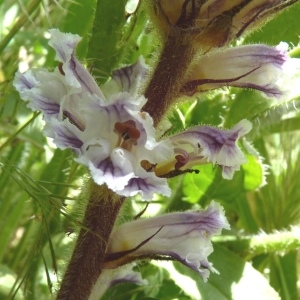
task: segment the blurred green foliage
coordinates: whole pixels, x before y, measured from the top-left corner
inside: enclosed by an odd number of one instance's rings
[[[75,163],[71,152],[55,149],[42,132],[43,124],[39,114],[32,114],[11,85],[16,71],[40,66],[52,69],[56,66],[53,51],[49,49],[47,29],[55,27],[65,32],[77,33],[83,37],[76,54],[90,68],[100,85],[108,79],[112,70],[124,64],[132,63],[142,54],[148,63],[154,63],[160,43],[140,4],[134,12],[126,12],[127,1],[91,0],[84,1],[0,0],[0,101],[0,299],[51,299],[69,256],[84,207],[83,199],[86,170]],[[183,102],[172,108],[168,117],[172,125],[171,133],[194,125],[203,124],[230,127],[243,118],[251,120],[254,126],[253,131],[241,145],[247,156],[248,161],[230,182],[221,178],[220,170],[210,165],[199,167],[200,175],[190,174],[169,180],[174,194],[168,199],[161,197],[151,204],[160,213],[206,206],[213,199],[223,204],[232,229],[214,241],[215,251],[209,258],[221,275],[212,274],[207,284],[195,273],[175,263],[162,264],[140,263],[139,268],[143,277],[149,281],[149,286],[122,285],[114,287],[106,293],[104,299],[213,299],[278,299],[275,290],[283,300],[299,299],[298,277],[298,242],[292,248],[283,242],[273,247],[270,241],[262,238],[261,245],[266,252],[256,252],[250,245],[250,240],[263,232],[283,238],[280,233],[291,230],[291,226],[299,226],[300,196],[300,184],[299,144],[300,132],[299,96],[287,103],[278,106],[276,100],[264,98],[260,93],[250,90],[225,89],[199,95],[188,102]],[[300,4],[298,3],[270,22],[263,28],[244,39],[243,43],[266,43],[275,45],[282,41],[288,42],[297,56],[300,30],[299,22]],[[142,207],[138,201],[132,201],[128,205],[124,219],[131,219]],[[182,283],[179,276],[190,276],[187,284]],[[232,238],[235,243],[227,243]]]

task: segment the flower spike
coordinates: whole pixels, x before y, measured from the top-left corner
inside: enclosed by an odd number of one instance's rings
[[[40,110],[46,123],[45,134],[53,139],[55,144],[62,149],[70,148],[77,156],[77,162],[87,166],[95,182],[100,185],[105,184],[113,191],[123,196],[132,196],[140,194],[144,200],[151,200],[155,192],[167,196],[171,195],[167,182],[167,178],[194,171],[192,167],[206,163],[218,164],[223,170],[223,177],[230,180],[234,173],[246,159],[236,144],[237,140],[252,129],[250,122],[243,120],[230,130],[224,131],[208,126],[199,126],[160,141],[155,139],[155,130],[151,116],[147,113],[141,111],[147,101],[144,96],[139,95],[140,82],[147,76],[148,71],[142,59],[132,66],[128,66],[114,72],[111,80],[102,93],[93,78],[80,62],[75,58],[75,48],[80,39],[78,35],[64,34],[53,28],[51,39],[49,43],[56,51],[56,57],[61,64],[52,72],[42,69],[27,71],[24,75],[18,72],[13,83],[23,99],[28,101],[28,107],[34,110]],[[268,60],[274,64],[273,57],[270,53],[261,59]],[[277,61],[277,68],[285,58],[282,53],[282,59]],[[246,54],[250,51],[245,48]]]

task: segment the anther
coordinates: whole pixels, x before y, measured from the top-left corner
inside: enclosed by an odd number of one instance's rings
[[[140,133],[136,126],[135,122],[133,120],[129,120],[125,122],[116,122],[114,127],[114,131],[121,136],[124,140],[128,140],[131,139],[136,140],[140,137]]]
[[[62,66],[64,65],[61,63],[58,64],[58,69],[61,74],[65,76],[65,71],[64,73]]]

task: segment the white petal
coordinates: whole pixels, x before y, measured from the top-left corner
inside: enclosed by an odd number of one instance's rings
[[[137,194],[140,194],[143,200],[152,200],[155,193],[161,194],[167,197],[171,195],[171,191],[165,178],[160,178],[156,176],[153,172],[146,172],[143,168],[139,168],[135,174],[136,176],[129,180],[127,185],[121,195],[128,196],[133,196]]]
[[[206,210],[197,212],[191,211],[174,213],[147,219],[142,219],[123,224],[114,231],[111,236],[109,241],[108,250],[109,254],[125,251],[129,259],[137,259],[149,256],[168,256],[182,263],[196,271],[203,276],[205,281],[209,274],[209,270],[215,271],[206,258],[213,250],[210,239],[214,235],[220,234],[223,228],[229,229],[229,225],[225,217],[223,209],[219,204],[212,202]]]
[[[192,145],[194,149],[199,148],[198,156],[203,156],[207,161],[215,164],[227,166],[229,167],[239,165],[245,161],[244,155],[237,145],[237,140],[251,130],[252,126],[250,122],[246,120],[242,120],[231,129],[229,130],[222,130],[214,127],[204,126],[199,126],[186,130],[186,131],[170,137],[171,142],[177,147],[184,149],[185,145],[189,146]],[[191,158],[193,158],[193,153],[191,153]]]
[[[66,80],[70,86],[78,89],[78,92],[85,90],[102,98],[104,98],[104,96],[93,78],[80,62],[76,59],[75,54],[75,49],[78,43],[82,39],[78,35],[74,35],[70,33],[63,33],[56,29],[52,29],[48,31],[51,33],[51,38],[49,44],[56,52],[56,59],[63,63],[62,69],[64,70]]]
[[[278,81],[283,74],[283,66],[288,59],[287,53],[283,47],[271,47],[264,45],[247,45],[244,46],[229,48],[222,51],[218,50],[202,56],[192,68],[189,77],[187,84],[183,88],[183,93],[192,94],[197,90],[202,91],[213,89],[224,86],[246,87],[256,89],[262,91],[268,96],[280,97],[282,94],[282,87],[279,88]]]
[[[140,85],[142,80],[144,80],[148,73],[148,68],[144,61],[143,57],[140,57],[136,63],[116,70],[113,72],[111,80],[103,86],[102,90],[106,97],[108,97],[111,95],[116,94],[120,92],[127,92],[134,96],[138,93],[138,88]]]
[[[14,81],[14,85],[20,94],[23,99],[28,101],[27,105],[30,109],[37,110],[42,112],[45,120],[49,120],[53,117],[57,117],[60,111],[60,105],[61,101],[67,93],[67,88],[61,75],[56,72],[51,73],[44,69],[37,69],[33,70],[29,70],[24,74],[17,72]]]

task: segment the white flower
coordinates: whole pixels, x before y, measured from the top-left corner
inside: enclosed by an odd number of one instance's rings
[[[81,37],[75,35],[62,33],[53,28],[50,32],[52,37],[49,43],[56,52],[56,59],[62,63],[52,72],[42,69],[29,71],[24,74],[17,73],[14,81],[14,85],[24,100],[28,100],[28,107],[42,112],[46,123],[45,134],[53,138],[56,145],[62,149],[71,148],[78,157],[77,161],[88,167],[95,182],[100,185],[105,183],[110,189],[124,196],[132,196],[138,193],[142,195],[143,199],[150,200],[155,192],[168,196],[170,192],[166,179],[157,177],[154,173],[148,172],[141,166],[141,161],[146,160],[154,165],[166,159],[173,153],[172,147],[168,141],[156,142],[154,130],[152,118],[145,112],[140,111],[146,100],[143,96],[138,97],[135,93],[142,74],[146,68],[142,61],[132,66],[120,70],[114,74],[113,82],[123,90],[117,92],[116,87],[113,92],[105,97],[90,74],[75,57],[75,48]]]
[[[191,168],[195,166],[210,163],[218,165],[222,168],[223,172],[222,174],[224,179],[232,179],[234,172],[240,169],[240,165],[246,162],[245,156],[237,145],[237,141],[251,130],[252,124],[247,120],[242,120],[229,130],[223,130],[209,126],[198,126],[188,129],[169,138],[174,148],[174,155],[172,160],[158,164],[155,169],[157,174],[161,175],[166,174],[172,170],[179,170],[183,171]]]
[[[252,88],[261,91],[268,96],[279,97],[283,95],[282,86],[279,86],[278,84],[286,68],[285,66],[290,60],[287,55],[286,48],[281,44],[276,47],[271,47],[264,45],[251,45],[229,48],[212,52],[202,56],[197,61],[191,68],[187,82],[182,89],[183,93],[192,94],[198,91],[204,91],[226,86],[230,86],[248,88]]]
[[[142,219],[123,224],[114,230],[109,240],[107,252],[103,268],[106,269],[112,269],[132,261],[140,259],[172,259],[180,262],[199,273],[206,282],[209,275],[210,271],[216,271],[208,261],[207,257],[212,253],[213,249],[211,242],[211,237],[220,234],[223,228],[230,229],[222,208],[218,203],[212,202],[205,211],[194,211],[178,212],[147,219]]]

